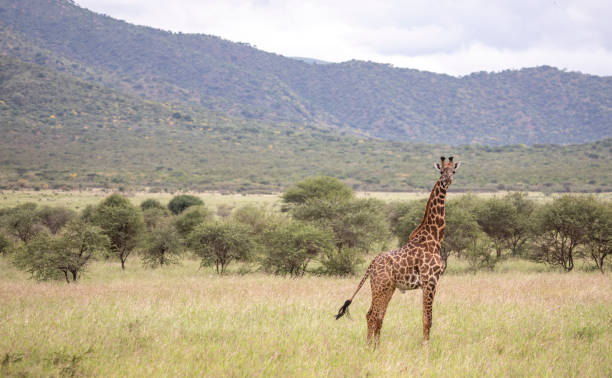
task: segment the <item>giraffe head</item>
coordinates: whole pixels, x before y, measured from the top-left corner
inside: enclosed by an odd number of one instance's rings
[[[454,173],[461,163],[460,162],[454,163],[453,160],[453,156],[449,157],[448,163],[443,155],[441,158],[441,163],[435,163],[434,165],[435,169],[439,171],[441,175],[441,181],[444,187],[449,186],[452,182]]]

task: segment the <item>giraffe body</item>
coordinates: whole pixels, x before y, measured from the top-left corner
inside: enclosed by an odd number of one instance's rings
[[[423,293],[423,333],[424,341],[428,341],[432,320],[432,307],[439,277],[445,268],[445,264],[439,253],[440,247],[443,239],[445,224],[445,211],[444,202],[447,188],[450,184],[455,170],[459,164],[452,164],[452,156],[447,164],[442,157],[442,166],[436,165],[441,172],[441,176],[434,186],[430,195],[422,222],[411,234],[408,242],[400,248],[380,253],[372,261],[352,298],[347,300],[336,316],[337,319],[342,316],[365,281],[369,276],[372,294],[372,300],[370,308],[366,316],[368,329],[367,338],[369,344],[374,338],[374,346],[378,344],[383,321],[388,304],[391,299],[396,288],[402,291],[421,288]]]

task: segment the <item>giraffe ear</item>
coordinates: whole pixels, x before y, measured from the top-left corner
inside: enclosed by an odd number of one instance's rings
[[[457,169],[461,164],[461,162],[458,162],[454,164],[454,168]]]
[[[434,163],[434,168],[439,171],[441,171],[441,167],[439,163]]]

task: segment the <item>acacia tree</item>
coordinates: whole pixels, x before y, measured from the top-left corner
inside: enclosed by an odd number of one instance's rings
[[[512,236],[511,230],[517,219],[517,215],[515,210],[510,202],[499,198],[491,198],[483,203],[477,211],[477,221],[481,228],[490,239],[495,249],[497,259],[501,258],[503,250],[507,247]]]
[[[38,280],[60,279],[63,277],[67,283],[77,281],[93,256],[106,249],[109,244],[107,236],[97,227],[87,223],[79,218],[69,222],[60,236],[54,236],[45,231],[39,233],[17,251],[14,262],[16,266],[31,273],[34,278]]]
[[[173,214],[177,215],[181,213],[186,209],[191,206],[204,205],[204,202],[199,198],[195,196],[191,195],[178,195],[173,197],[168,204],[168,208]]]
[[[346,199],[342,201],[324,198],[309,200],[293,209],[291,213],[294,219],[313,223],[323,229],[328,228],[333,232],[337,249],[349,248],[357,250],[366,254],[374,244],[386,242],[389,236],[388,224],[385,213],[385,206],[383,202],[375,199]]]
[[[444,235],[444,239],[440,251],[441,256],[445,263],[445,267],[449,255],[454,252],[458,257],[462,256],[467,249],[478,246],[480,248],[482,244],[477,246],[474,242],[481,236],[482,232],[477,222],[474,212],[470,210],[470,207],[461,200],[449,201],[446,211],[446,229]]]
[[[189,236],[189,245],[201,259],[201,265],[206,266],[215,265],[217,274],[223,274],[229,264],[233,261],[248,261],[251,257],[250,252],[252,248],[252,242],[250,238],[248,230],[242,225],[231,222],[216,222],[212,223],[204,223],[196,226]]]
[[[612,254],[612,204],[608,203],[599,203],[593,222],[588,224],[587,233],[585,240],[585,246],[586,252],[591,258],[601,273],[604,273],[604,261],[607,255]]]
[[[137,247],[144,225],[142,215],[138,208],[131,204],[127,198],[117,194],[112,194],[100,203],[95,210],[93,217],[95,224],[99,226],[108,237],[110,241],[110,249],[111,253],[118,257],[121,262],[122,269],[125,269],[125,262],[133,250]]]
[[[2,234],[0,234],[0,255],[4,255],[8,253],[11,247],[11,243],[8,238],[7,238]]]
[[[298,182],[295,186],[285,191],[282,196],[282,199],[285,204],[284,211],[296,205],[302,205],[311,200],[320,200],[343,201],[348,200],[353,198],[353,193],[351,189],[339,180],[335,178],[326,176],[315,176]]]
[[[19,205],[7,211],[4,217],[7,229],[16,237],[25,243],[32,239],[33,237],[43,229],[40,217],[37,211],[37,205],[34,203],[24,203],[26,204]]]
[[[302,222],[290,221],[282,224],[266,233],[265,238],[266,255],[262,262],[265,270],[275,274],[295,276],[301,276],[305,273],[309,262],[324,254],[334,248],[334,236],[330,231],[316,227],[315,225]]]
[[[574,266],[574,254],[578,245],[585,243],[590,225],[597,221],[597,203],[593,197],[584,197],[564,196],[554,200],[551,204],[544,205],[538,213],[536,222],[534,247],[530,256],[532,260],[560,266],[567,271],[571,271]]]
[[[144,239],[144,245],[142,259],[144,265],[153,268],[166,265],[178,263],[178,258],[181,252],[182,248],[181,242],[175,227],[170,220],[165,219],[158,222],[146,232]]]
[[[42,206],[38,211],[38,215],[40,222],[50,230],[52,234],[57,234],[70,220],[75,219],[77,215],[75,211],[60,206],[56,207],[46,206]]]
[[[193,231],[196,226],[212,219],[213,218],[211,213],[205,206],[202,205],[198,206],[192,206],[187,209],[177,216],[174,222],[176,229],[181,237],[186,238]]]

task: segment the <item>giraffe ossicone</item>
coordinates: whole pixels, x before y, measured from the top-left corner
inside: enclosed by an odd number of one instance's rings
[[[426,206],[424,216],[420,224],[411,234],[407,243],[399,248],[378,254],[372,261],[352,297],[346,301],[340,309],[335,319],[338,319],[348,312],[348,307],[369,276],[372,293],[372,302],[366,317],[368,329],[367,340],[370,345],[374,339],[374,347],[379,343],[382,324],[388,304],[396,288],[402,291],[421,288],[423,293],[423,334],[424,342],[428,342],[432,320],[432,308],[438,280],[445,267],[445,263],[440,255],[440,248],[444,236],[445,222],[445,199],[448,187],[452,182],[455,171],[460,163],[453,163],[453,157],[446,158],[442,156],[439,163],[433,164],[440,173],[440,177],[435,183]]]

